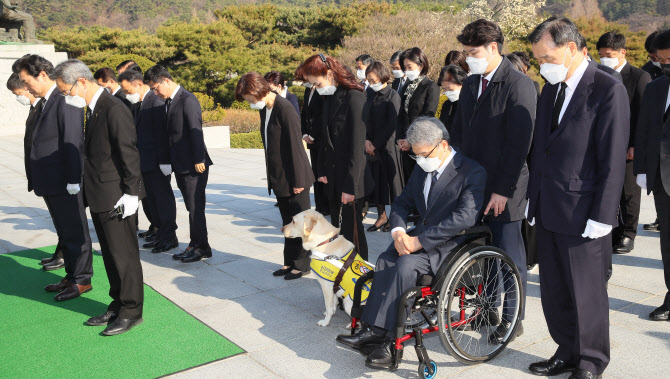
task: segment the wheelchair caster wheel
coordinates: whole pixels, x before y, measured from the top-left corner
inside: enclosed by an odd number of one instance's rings
[[[418,370],[419,378],[430,379],[434,378],[436,375],[437,371],[437,367],[435,362],[431,360],[427,361],[429,362],[422,362],[419,366]],[[432,369],[432,374],[430,374],[430,369]]]

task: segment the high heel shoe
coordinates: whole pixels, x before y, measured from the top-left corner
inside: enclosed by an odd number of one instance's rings
[[[367,229],[368,232],[374,232],[379,230],[385,227],[388,223],[388,221],[383,224],[378,226],[375,224],[371,226],[368,228]]]

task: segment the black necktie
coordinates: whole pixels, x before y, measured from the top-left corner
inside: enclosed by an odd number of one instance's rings
[[[438,171],[434,171],[432,172],[431,173],[432,177],[431,178],[431,187],[430,185],[427,201],[428,204],[429,202],[431,197],[434,189],[438,180]]]
[[[169,98],[165,100],[166,108],[166,115],[169,111],[170,104],[172,100],[173,99]]]
[[[87,106],[86,109],[85,116],[84,129],[84,133],[85,133],[87,128],[89,125],[90,120],[92,116],[92,112],[90,107]]]
[[[36,106],[36,118],[38,118],[43,110],[46,102],[44,98],[40,99]]]
[[[552,134],[557,128],[558,130],[560,114],[564,104],[565,98],[565,92],[567,85],[564,81],[560,85],[560,89],[553,108],[551,128],[551,132]]]

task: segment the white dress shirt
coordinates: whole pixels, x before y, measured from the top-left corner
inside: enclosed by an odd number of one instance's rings
[[[272,111],[272,109],[266,106],[265,124],[264,131],[265,148],[267,152],[268,139],[267,138],[267,130],[269,121]]]
[[[106,88],[100,87],[91,100],[90,105],[89,103],[88,107],[92,113],[95,107],[100,96],[105,89]]]
[[[46,94],[44,97],[45,101],[45,103],[48,102],[49,98],[55,89],[57,88],[56,84],[54,84],[51,88]]]
[[[618,68],[614,70],[620,73],[627,63],[627,60],[624,59],[623,64]]]
[[[170,96],[170,99],[173,100],[174,100],[175,97],[180,88],[180,85],[177,85],[177,86]],[[168,111],[168,104],[165,104],[166,112]]]
[[[35,98],[34,102],[32,103],[32,107],[35,108],[41,99],[42,98]]]
[[[121,87],[120,86],[115,89],[117,90],[115,90],[111,93],[114,97],[116,94],[116,93],[120,91]]]
[[[565,97],[564,102],[559,115],[559,123],[560,123],[565,112],[575,91],[585,72],[589,65],[588,61],[585,58],[582,63],[578,66],[572,76],[568,79],[565,82],[567,86],[565,90]],[[560,87],[556,97],[557,98],[560,91]]]
[[[478,98],[481,96],[482,92],[482,79],[486,79],[488,82],[487,86],[491,84],[491,80],[502,62],[502,58],[499,63],[489,74],[484,77],[485,76],[480,76],[480,79],[478,93]]]

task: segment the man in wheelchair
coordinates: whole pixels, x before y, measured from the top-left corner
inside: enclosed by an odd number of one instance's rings
[[[393,331],[396,324],[398,302],[403,293],[416,285],[417,279],[424,274],[435,274],[443,261],[465,237],[457,234],[475,225],[479,217],[483,202],[486,179],[486,172],[479,164],[453,149],[449,144],[449,133],[437,118],[423,117],[416,119],[407,132],[407,140],[411,145],[417,165],[401,195],[393,202],[390,220],[394,242],[377,260],[373,284],[361,318],[362,324],[360,331],[353,335],[341,335],[336,338],[338,342],[357,349],[371,345],[379,345],[367,356],[366,365],[374,368],[389,369],[393,360]],[[420,216],[415,228],[406,233],[408,215],[416,210]]]

